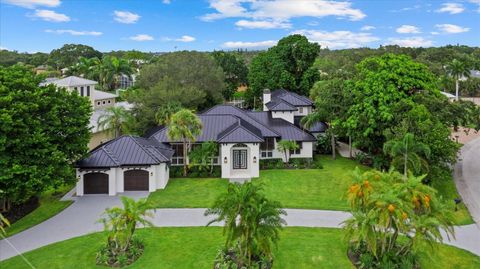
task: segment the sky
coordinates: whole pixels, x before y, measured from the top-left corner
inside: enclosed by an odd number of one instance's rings
[[[480,46],[480,0],[434,0],[430,1],[406,0],[359,0],[355,1],[337,0],[0,0],[0,48],[25,52],[48,52],[67,43],[85,44],[104,52],[115,50],[136,50],[158,52],[181,50],[197,50],[202,51],[242,49],[256,50],[271,47],[281,38],[294,33],[304,34],[311,42],[318,42],[323,48],[340,49],[362,47],[376,48],[382,45],[394,44],[410,47],[428,47],[454,44]]]

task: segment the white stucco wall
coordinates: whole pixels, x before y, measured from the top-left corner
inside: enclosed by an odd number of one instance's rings
[[[290,111],[285,111],[273,112],[272,110],[271,115],[272,113],[272,118],[280,118],[285,120],[293,124],[294,122],[294,112]]]
[[[248,178],[259,177],[259,154],[260,152],[259,147],[259,143],[245,143],[247,151],[247,169],[233,169],[233,146],[237,143],[230,143],[226,144],[221,144],[221,160],[220,158],[221,166],[221,177],[229,179],[236,178]],[[226,156],[227,160],[227,163],[224,162]],[[237,149],[242,149],[241,147]]]
[[[311,114],[312,110],[312,107],[310,106],[306,106],[302,107],[297,107],[297,111],[294,112],[294,116],[305,116]],[[302,112],[299,111],[302,110]]]
[[[313,158],[313,142],[302,142],[302,149],[300,150],[300,154],[292,154],[290,155],[290,159],[295,158]],[[279,158],[285,161],[285,154],[277,149],[278,145],[276,140],[275,143],[275,148],[272,153],[272,158],[269,159]]]

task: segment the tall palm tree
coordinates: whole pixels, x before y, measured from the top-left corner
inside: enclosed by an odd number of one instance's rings
[[[155,119],[157,124],[161,125],[165,125],[168,124],[172,115],[179,111],[182,107],[180,103],[176,102],[170,102],[160,107],[159,108],[155,114]]]
[[[224,222],[224,233],[226,236],[226,248],[235,250],[240,263],[248,268],[252,267],[253,257],[271,259],[273,247],[279,239],[279,229],[287,223],[280,217],[287,214],[281,207],[280,203],[268,200],[262,192],[262,188],[249,182],[243,184],[235,183],[229,184],[227,192],[218,197],[213,206],[205,212],[205,215],[212,215],[216,217],[208,225],[217,222]]]
[[[130,64],[126,59],[114,57],[115,56],[106,56],[102,58],[101,63],[99,67],[99,77],[101,85],[107,90],[112,90],[119,86],[119,78],[122,74],[129,76],[133,73],[133,69]]]
[[[395,167],[403,166],[403,170],[404,176],[407,176],[407,171],[410,169],[413,173],[418,174],[424,169],[428,169],[428,163],[423,157],[429,158],[430,152],[430,148],[425,144],[415,141],[414,134],[408,133],[401,139],[397,139],[391,140],[385,143],[383,149],[385,154],[387,154],[394,159],[392,159],[392,166]]]
[[[97,123],[99,129],[107,130],[109,132],[113,132],[115,138],[120,136],[122,134],[129,133],[132,131],[130,127],[133,117],[125,108],[113,106],[114,107],[109,107],[105,108],[105,114],[101,115],[98,119]]]
[[[190,110],[186,109],[182,109],[172,115],[170,120],[168,124],[168,137],[173,141],[182,141],[183,146],[184,168],[184,176],[187,176],[187,146],[191,143],[195,141],[196,137],[200,135],[202,130],[202,125],[201,121],[197,115]]]
[[[292,150],[296,150],[300,147],[299,146],[295,141],[289,140],[282,140],[277,143],[277,148],[279,151],[284,153],[285,157],[285,163],[289,163],[290,155],[290,151]]]
[[[459,99],[459,82],[460,78],[465,77],[467,77],[466,78],[470,76],[470,71],[468,67],[462,62],[456,59],[454,59],[451,63],[446,66],[447,73],[455,79],[456,94],[455,94],[457,102]]]

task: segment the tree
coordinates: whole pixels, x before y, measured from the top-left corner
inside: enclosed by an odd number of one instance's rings
[[[354,177],[354,182],[350,187],[347,194],[353,216],[343,223],[346,231],[346,237],[350,240],[352,252],[359,256],[360,266],[364,268],[385,268],[387,264],[395,264],[402,268],[415,268],[417,262],[412,254],[419,250],[419,246],[427,244],[433,247],[435,243],[443,240],[441,230],[445,231],[448,235],[453,235],[452,211],[438,200],[434,189],[422,183],[423,177],[415,177],[410,175],[406,178],[397,172],[392,170],[387,173],[375,171],[369,171],[362,174],[357,168]],[[362,264],[362,261],[373,260],[370,264]],[[401,234],[404,239],[400,239]]]
[[[122,107],[113,106],[105,108],[105,114],[103,114],[99,117],[97,122],[98,126],[98,129],[106,130],[114,134],[115,138],[120,136],[120,135],[132,132],[131,126],[128,125],[132,120],[132,115],[126,109]]]
[[[74,65],[80,57],[91,58],[102,58],[102,53],[89,46],[78,44],[64,44],[61,48],[52,50],[49,57],[49,63],[54,66],[58,69],[60,69]]]
[[[184,171],[183,175],[187,177],[187,162],[188,150],[187,146],[191,143],[195,141],[196,137],[200,135],[202,130],[202,124],[200,118],[191,111],[187,109],[182,109],[172,115],[171,119],[168,125],[168,136],[170,140],[175,141],[180,140],[183,144],[184,167]]]
[[[238,268],[265,268],[266,264],[261,263],[265,260],[271,264],[273,247],[279,239],[279,231],[286,222],[280,217],[286,214],[278,202],[268,200],[262,192],[262,188],[257,186],[250,182],[243,183],[245,184],[234,183],[230,183],[226,193],[219,196],[212,207],[205,212],[205,216],[212,215],[215,217],[208,225],[217,222],[224,222],[223,232],[226,237],[225,249],[222,254],[227,255],[231,254],[228,259],[232,259],[237,264]]]
[[[219,147],[217,143],[212,141],[211,141],[201,143],[199,146],[194,147],[189,153],[189,167],[193,166],[197,166],[200,172],[209,168],[210,166],[210,170],[209,172],[211,176],[213,172],[213,159],[218,156]]]
[[[284,153],[285,159],[285,163],[289,164],[290,155],[290,151],[296,150],[300,147],[299,146],[295,141],[289,140],[280,140],[277,144],[277,148],[279,151]]]
[[[446,66],[446,69],[447,73],[455,79],[455,93],[456,99],[458,102],[459,98],[459,80],[464,77],[467,78],[470,76],[470,70],[465,64],[460,61],[456,59],[453,59],[451,63]]]
[[[68,75],[74,75],[98,81],[99,79],[98,67],[101,63],[101,62],[98,58],[94,57],[95,58],[90,58],[80,57],[77,62],[73,65],[69,67],[66,73]]]
[[[62,88],[57,89],[52,85],[42,87],[38,86],[42,79],[27,68],[19,65],[6,68],[0,67],[0,140],[0,189],[4,191],[0,195],[0,199],[7,201],[6,209],[8,210],[11,204],[20,204],[39,194],[45,189],[59,185],[75,178],[72,163],[85,155],[88,150],[87,146],[90,139],[89,125],[91,112],[91,104],[87,98],[79,96],[77,92],[69,92]]]
[[[175,102],[170,102],[158,108],[158,110],[155,115],[155,119],[157,124],[162,125],[168,125],[173,114],[177,112],[182,109],[182,107],[179,103],[174,101]]]
[[[132,198],[121,196],[121,201],[124,208],[115,207],[106,209],[100,222],[104,224],[105,231],[108,232],[107,244],[97,255],[97,264],[103,264],[111,266],[124,266],[132,263],[142,252],[138,253],[143,247],[140,242],[134,241],[134,236],[137,226],[141,225],[146,226],[154,226],[147,218],[153,218],[151,210],[155,208],[144,198],[140,199],[136,201]]]
[[[417,175],[423,171],[428,170],[428,164],[426,160],[422,156],[422,155],[428,158],[430,154],[430,148],[426,145],[422,143],[415,141],[414,134],[408,133],[401,139],[396,139],[388,141],[383,146],[385,154],[388,154],[392,159],[392,167],[398,168],[399,166],[403,166],[403,170],[404,176],[407,176],[408,169]]]
[[[222,69],[225,75],[225,81],[226,87],[223,93],[223,97],[227,100],[231,98],[236,91],[238,87],[247,83],[247,79],[248,69],[245,64],[243,60],[234,53],[221,51],[216,51],[211,54],[217,63]]]
[[[106,90],[112,90],[116,89],[119,85],[119,79],[121,75],[130,76],[133,72],[132,66],[130,64],[126,59],[119,58],[111,56],[104,56],[101,61],[101,63],[98,67],[98,74],[100,85]]]
[[[246,96],[251,105],[255,98],[259,98],[264,88],[268,88],[273,90],[282,88],[291,90],[302,95],[307,95],[311,87],[320,77],[318,70],[312,67],[313,64],[320,51],[320,46],[315,43],[310,43],[306,37],[301,35],[290,35],[280,40],[277,45],[257,55],[252,61],[248,77],[249,86]]]

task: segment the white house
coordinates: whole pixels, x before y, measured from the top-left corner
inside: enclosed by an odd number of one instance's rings
[[[210,141],[218,143],[219,154],[214,160],[214,165],[221,166],[221,177],[235,181],[242,181],[251,179],[259,176],[259,163],[261,159],[285,159],[284,154],[277,149],[278,142],[282,140],[291,140],[296,142],[299,146],[298,150],[290,152],[290,158],[313,158],[313,152],[316,139],[311,132],[294,123],[300,118],[312,112],[313,102],[307,98],[284,90],[279,90],[272,93],[265,91],[264,96],[264,111],[255,112],[246,110],[230,105],[217,105],[198,115],[202,123],[202,132],[195,140],[195,144]],[[157,171],[167,171],[169,166],[188,164],[188,157],[183,156],[183,143],[179,141],[172,141],[168,136],[168,127],[160,127],[147,138],[131,137],[120,137],[104,144],[91,152],[89,158],[77,162],[77,195],[92,193],[107,193],[111,195],[128,190],[132,190],[131,186],[136,177],[143,182],[136,185],[138,190],[145,190],[152,191],[164,187],[169,178],[168,173],[161,173]],[[96,185],[95,181],[102,181],[102,184]],[[139,170],[135,172],[127,172],[131,170]],[[165,151],[171,148],[171,153]],[[161,153],[162,157],[157,157]],[[139,157],[153,155],[149,157]]]

